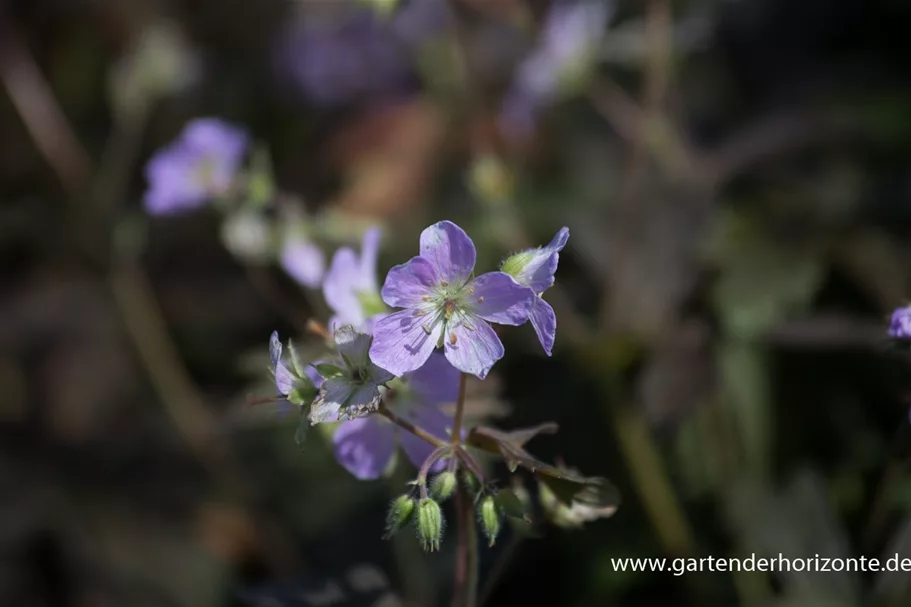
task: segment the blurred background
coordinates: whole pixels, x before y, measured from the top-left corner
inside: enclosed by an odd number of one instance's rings
[[[277,261],[268,236],[294,215],[329,257],[374,224],[384,227],[380,272],[416,254],[419,230],[440,218],[456,221],[473,236],[485,271],[511,252],[548,242],[562,225],[571,231],[549,300],[559,318],[554,356],[545,357],[528,327],[503,333],[507,355],[481,387],[487,410],[505,428],[556,420],[561,432],[532,442],[536,454],[612,480],[624,498],[615,516],[573,530],[542,523],[530,534],[508,533],[482,556],[481,584],[486,605],[633,606],[842,606],[911,604],[907,573],[669,573],[617,571],[611,558],[732,556],[911,557],[908,403],[911,372],[904,350],[885,339],[889,312],[907,302],[911,263],[911,4],[898,0],[262,0],[1,0],[0,16],[0,604],[13,606],[446,605],[451,595],[452,541],[439,554],[423,555],[407,530],[390,543],[380,539],[386,505],[414,473],[404,459],[389,479],[362,483],[340,468],[319,432],[300,449],[294,442],[297,419],[247,404],[250,396],[271,396],[267,344],[271,330],[304,339],[307,318],[328,319],[319,290],[300,285]],[[281,198],[281,214],[252,200],[163,217],[144,212],[145,163],[192,119],[215,116],[249,131],[267,201]]]

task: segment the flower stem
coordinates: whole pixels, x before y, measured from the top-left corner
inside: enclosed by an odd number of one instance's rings
[[[465,487],[461,485],[457,489],[455,506],[457,511],[458,529],[457,551],[454,578],[454,590],[453,607],[476,607],[478,590],[478,543],[477,532],[473,516],[472,502]]]
[[[425,430],[400,417],[385,406],[383,404],[377,412],[397,425],[432,445],[437,448],[446,446],[446,443],[437,438]]]
[[[463,371],[460,376],[458,396],[452,430],[451,441],[452,445],[457,446],[461,444],[461,435],[465,404],[467,376]]]

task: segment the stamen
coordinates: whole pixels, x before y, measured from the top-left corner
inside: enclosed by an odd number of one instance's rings
[[[455,346],[457,342],[457,336],[454,332],[450,332],[450,345]]]
[[[484,296],[480,296],[478,299],[478,303],[482,303],[484,300]]]
[[[452,300],[447,300],[444,304],[444,316],[447,320],[450,319],[455,309],[455,304]]]
[[[426,323],[422,325],[422,328],[425,332],[428,335],[432,334],[432,328]]]
[[[426,311],[420,310],[415,310],[414,312],[414,316],[421,317],[426,315],[427,313]]]
[[[442,280],[440,283],[440,285],[444,287],[448,287],[449,286],[449,282],[445,280]]]
[[[473,285],[468,287],[468,293],[473,295],[475,292],[475,288]]]
[[[475,327],[469,323],[467,322],[463,322],[462,324],[467,330],[474,331],[475,329]]]
[[[421,299],[424,302],[430,302],[431,299],[430,296],[424,295],[426,296],[422,296]]]

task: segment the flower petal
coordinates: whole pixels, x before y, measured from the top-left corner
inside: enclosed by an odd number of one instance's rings
[[[369,354],[373,363],[399,377],[422,366],[434,350],[441,334],[441,324],[427,325],[429,332],[424,328],[428,317],[415,315],[414,310],[404,310],[381,318],[374,324],[374,338]]]
[[[366,368],[369,362],[369,353],[371,342],[371,336],[358,332],[350,325],[345,325],[335,330],[333,337],[338,349],[339,353],[346,361],[346,366],[350,368]]]
[[[287,395],[292,391],[295,379],[281,359],[282,351],[282,346],[277,331],[273,331],[270,337],[270,359],[272,363],[277,392],[281,395]]]
[[[441,221],[425,229],[420,236],[420,256],[428,260],[434,267],[440,279],[459,285],[464,284],[474,270],[476,259],[476,251],[473,242],[460,227],[449,221]]]
[[[376,280],[376,274],[378,255],[382,233],[379,227],[374,227],[365,231],[362,240],[361,249],[360,266],[361,288],[375,293],[377,289]]]
[[[481,379],[485,378],[490,369],[504,354],[504,347],[494,331],[488,323],[479,318],[471,320],[468,324],[464,323],[449,328],[449,334],[444,337],[444,348],[446,357],[453,366],[463,372],[472,374]]]
[[[569,229],[563,226],[549,244],[536,250],[528,251],[531,255],[529,261],[515,276],[516,280],[522,284],[531,287],[538,295],[554,284],[554,275],[557,269],[559,260],[559,254],[565,246],[569,237]]]
[[[402,415],[408,420],[442,440],[448,440],[447,432],[452,426],[452,417],[445,414],[439,408],[432,406],[417,406],[410,409],[410,413]],[[397,431],[399,442],[411,462],[417,467],[421,466],[434,449],[432,445],[411,433],[406,431]],[[443,465],[444,461],[439,461],[431,470],[435,470]]]
[[[505,272],[490,272],[477,277],[472,282],[470,286],[474,291],[470,296],[470,305],[476,314],[487,321],[501,324],[517,326],[527,321],[535,298],[535,293],[527,287],[520,284]]]
[[[548,356],[552,355],[552,350],[555,339],[556,323],[556,318],[552,307],[540,297],[536,297],[532,312],[529,318],[541,344]]]
[[[432,405],[455,403],[458,397],[460,371],[451,365],[441,352],[433,352],[423,366],[407,375],[406,379],[417,400],[424,405]]]
[[[430,293],[432,288],[439,280],[437,272],[429,261],[421,257],[414,257],[406,263],[395,266],[388,273],[381,292],[383,300],[388,305],[396,307],[413,307],[423,304],[422,297]]]
[[[332,378],[324,381],[319,395],[312,405],[309,416],[311,424],[330,423],[338,421],[341,414],[341,409],[354,393],[354,388],[346,378]]]
[[[305,239],[298,237],[287,241],[281,252],[281,264],[288,274],[300,284],[313,288],[318,287],[323,276],[325,261],[324,255],[321,249],[312,243]]]
[[[329,306],[336,314],[338,322],[342,324],[351,324],[357,327],[361,326],[364,320],[364,313],[356,295],[358,288],[357,282],[359,270],[359,266],[356,254],[351,248],[346,247],[337,250],[333,257],[330,267],[325,276],[322,286],[324,298]]]
[[[394,453],[395,445],[395,431],[393,426],[375,417],[366,417],[345,422],[337,429],[332,438],[334,454],[339,463],[355,477],[362,480],[378,479],[388,467]]]

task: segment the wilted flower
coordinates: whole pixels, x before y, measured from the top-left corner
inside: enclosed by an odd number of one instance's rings
[[[897,308],[892,315],[888,332],[891,337],[902,339],[907,339],[911,338],[911,305],[905,307]]]
[[[339,427],[332,439],[336,457],[340,464],[359,479],[376,479],[389,467],[399,443],[411,462],[419,468],[433,451],[433,447],[422,439],[400,428],[384,418],[374,415],[346,422]],[[401,386],[396,386],[394,395],[386,405],[398,415],[444,441],[447,436],[447,429],[452,425],[452,418],[440,409],[440,405],[453,403],[457,397],[459,374],[439,353],[430,358],[424,366],[403,378],[404,382]]]
[[[556,318],[553,309],[542,297],[544,291],[554,284],[554,276],[558,266],[560,251],[564,248],[569,237],[569,229],[563,226],[547,246],[523,251],[505,259],[500,270],[512,276],[517,282],[530,288],[535,294],[529,318],[546,353],[551,355],[555,338]]]
[[[581,528],[586,523],[610,517],[616,512],[617,508],[616,504],[605,504],[599,497],[597,488],[589,487],[576,494],[569,505],[559,500],[552,490],[543,481],[539,486],[539,498],[543,509],[553,524],[566,528]]]
[[[443,347],[446,357],[455,368],[483,379],[493,364],[504,355],[503,345],[488,322],[517,326],[527,320],[534,302],[534,294],[503,272],[490,272],[472,279],[476,256],[474,244],[461,228],[449,221],[442,221],[425,229],[420,236],[420,255],[390,270],[382,290],[383,299],[389,306],[406,308],[379,319],[375,324],[370,356],[378,365],[399,376],[420,367],[437,347]]]
[[[379,228],[372,228],[364,232],[360,257],[349,247],[340,248],[335,254],[323,284],[323,291],[326,301],[335,314],[330,321],[330,329],[344,325],[351,325],[359,329],[370,331],[369,321],[387,311],[379,294],[376,276],[377,258],[381,234]]]
[[[538,46],[519,66],[513,84],[506,97],[501,118],[507,133],[525,133],[531,131],[537,114],[541,109],[552,102],[562,93],[571,92],[588,69],[593,54],[602,36],[612,5],[600,0],[557,0],[552,3],[543,23]]]
[[[145,195],[145,207],[148,212],[154,214],[168,214],[203,206],[210,198],[225,193],[231,186],[248,145],[248,137],[244,131],[215,118],[202,118],[189,122],[177,140],[156,153],[146,166],[146,176],[150,186]]]
[[[311,409],[310,420],[312,424],[349,420],[364,416],[377,410],[380,402],[380,386],[393,379],[393,375],[371,362],[368,355],[372,338],[368,335],[356,332],[350,325],[337,329],[334,333],[334,338],[341,361],[340,365],[325,362],[315,365],[317,371],[324,379],[318,396]]]
[[[325,257],[321,249],[311,241],[301,231],[289,231],[284,240],[280,255],[280,263],[285,270],[294,280],[303,285],[312,288],[318,287],[323,278],[325,266]]]

